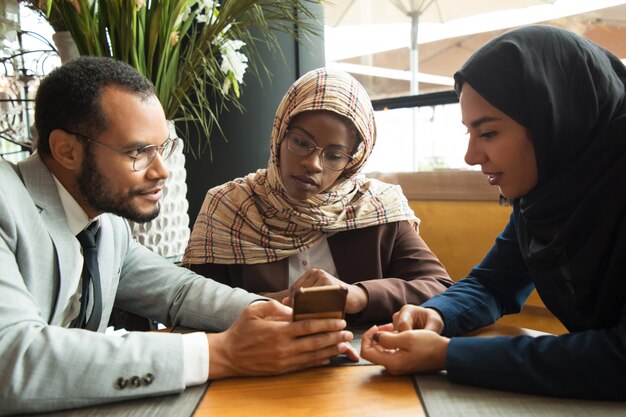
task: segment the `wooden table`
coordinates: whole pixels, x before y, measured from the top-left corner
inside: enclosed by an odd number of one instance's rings
[[[235,378],[216,381],[211,385],[195,413],[193,417],[221,416],[226,415],[230,417],[263,415],[299,417],[322,416],[410,416],[417,417],[426,416],[410,377],[406,376],[389,376],[381,366],[373,365],[316,368],[274,377],[244,378]]]
[[[331,367],[320,367],[272,377],[234,378],[212,381],[208,385],[192,387],[179,394],[150,398],[145,398],[39,415],[59,417],[100,417],[114,415],[118,417],[180,417],[251,416],[264,415],[298,417],[350,416],[365,417],[403,416],[426,417],[426,413],[413,378],[409,376],[392,376],[386,373],[383,367],[376,365],[348,365]],[[502,335],[511,336],[522,334],[536,336],[546,333],[497,324],[477,330],[468,335],[486,337]]]
[[[194,417],[203,417],[227,415],[231,417],[258,415],[285,416],[349,416],[361,417],[366,416],[426,416],[412,378],[408,376],[392,376],[385,372],[383,367],[377,365],[361,366],[323,367],[272,377],[246,378],[236,378],[214,381],[197,408]],[[471,333],[472,336],[488,337],[502,335],[512,336],[524,334],[536,336],[544,333],[531,330],[501,325],[491,325]]]

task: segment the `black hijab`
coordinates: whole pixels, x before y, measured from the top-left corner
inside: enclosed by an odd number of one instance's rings
[[[538,184],[529,194],[513,201],[518,238],[523,255],[539,293],[550,310],[571,330],[611,327],[618,322],[626,297],[626,69],[620,60],[601,47],[571,32],[548,26],[530,26],[505,33],[478,50],[455,75],[455,87],[459,95],[464,82],[470,84],[483,98],[528,129],[535,148],[538,172]]]

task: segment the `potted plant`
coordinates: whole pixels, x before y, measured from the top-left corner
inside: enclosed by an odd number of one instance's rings
[[[43,4],[47,14],[59,16],[72,35],[80,54],[111,57],[127,62],[152,81],[169,120],[195,123],[208,140],[193,144],[186,142],[187,149],[194,153],[210,150],[210,133],[215,128],[219,129],[218,115],[227,107],[241,108],[239,100],[244,73],[249,71],[259,78],[268,72],[258,55],[257,44],[262,42],[271,50],[279,51],[276,32],[285,32],[295,37],[317,33],[312,22],[316,21],[308,6],[319,0],[223,0],[219,3],[212,0],[44,0]],[[189,234],[186,198],[184,204],[171,207],[183,220],[165,221],[170,235],[165,237],[137,236],[142,243],[165,256],[178,257],[183,253]],[[174,193],[186,193],[183,151],[178,159],[175,155],[168,160],[181,165],[182,173],[172,172],[169,189],[162,202],[162,215],[166,214],[169,204],[167,200]],[[134,231],[158,226],[160,216],[150,225],[133,225]],[[171,245],[175,239],[174,248],[157,248],[159,244]],[[176,178],[180,182],[182,176],[182,185],[171,184]],[[180,233],[172,231],[174,225],[181,229]]]

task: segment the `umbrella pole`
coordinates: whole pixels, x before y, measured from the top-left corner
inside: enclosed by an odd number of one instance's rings
[[[411,30],[410,53],[410,69],[411,73],[410,90],[410,95],[415,95],[419,94],[418,74],[419,68],[418,39],[419,11],[415,11],[410,14],[411,20]],[[412,112],[412,153],[413,171],[417,171],[419,167],[418,161],[417,148],[417,108],[413,107]]]
[[[410,94],[415,95],[419,93],[418,75],[419,67],[418,38],[418,33],[419,19],[420,13],[416,11],[410,14],[411,20],[411,30],[410,53],[410,69],[411,73]]]

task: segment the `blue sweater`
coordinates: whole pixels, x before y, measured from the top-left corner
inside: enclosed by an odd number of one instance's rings
[[[534,394],[568,397],[626,401],[626,308],[622,313],[617,327],[584,330],[559,336],[542,336],[535,338],[528,336],[487,338],[467,337],[452,337],[492,323],[505,314],[517,314],[534,287],[533,279],[522,257],[517,239],[513,213],[509,222],[481,263],[472,270],[469,276],[459,281],[446,291],[421,305],[434,308],[441,312],[445,321],[445,329],[443,335],[451,338],[447,354],[447,367],[448,377],[452,382]],[[559,301],[544,282],[537,290],[547,307]],[[562,321],[567,312],[560,312]]]

